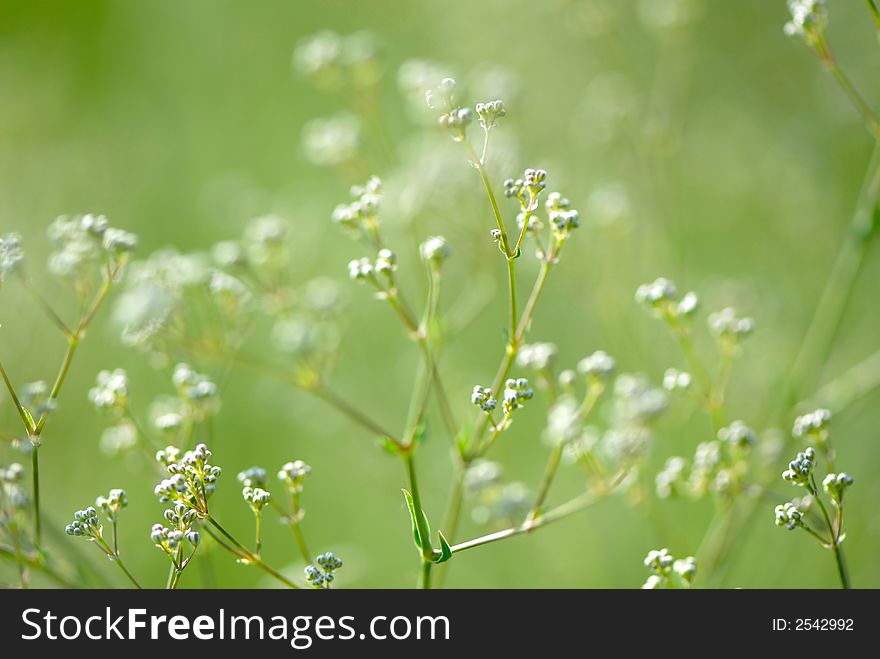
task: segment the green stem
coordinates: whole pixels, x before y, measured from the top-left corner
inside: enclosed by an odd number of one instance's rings
[[[26,432],[29,436],[33,433],[34,428],[18,397],[16,392],[1,362],[0,363],[0,374],[1,375],[11,399],[16,409],[25,428]]]
[[[431,573],[433,564],[430,560],[422,558],[422,565],[420,573],[419,588],[425,590],[431,589]]]
[[[61,587],[73,589],[78,586],[55,570],[45,562],[44,558],[37,554],[18,553],[11,548],[5,545],[0,545],[0,557],[20,562],[30,568],[41,572]]]
[[[238,554],[252,564],[256,566],[281,583],[291,589],[299,589],[299,587],[276,570],[262,561],[260,558],[252,553],[238,541],[217,522],[215,518],[208,516],[207,521],[225,537],[230,541],[235,549],[233,553]]]
[[[880,30],[880,9],[875,1],[876,0],[866,0],[867,5],[874,18],[877,29]]]
[[[118,554],[117,554],[111,558],[134,586],[137,589],[143,589],[137,581],[125,566],[121,560]]]
[[[811,475],[812,489],[812,493],[819,507],[830,534],[831,542],[831,549],[833,550],[841,584],[842,589],[850,589],[850,583],[840,544],[839,532],[840,528],[836,531],[820,495],[814,477]]]
[[[876,232],[875,215],[880,195],[880,140],[874,146],[848,236],[841,248],[803,339],[783,390],[785,394],[783,401],[784,407],[791,407],[799,401],[806,381],[824,363],[833,344],[863,266],[866,254]]]
[[[292,520],[291,527],[293,532],[300,552],[307,564],[311,564],[312,562],[299,521],[301,513],[299,501],[299,493],[295,492],[291,494],[291,510]]]
[[[599,493],[587,492],[549,511],[534,522],[524,522],[523,524],[454,545],[450,548],[453,554],[459,553],[466,550],[520,535],[529,533],[539,528],[573,515],[594,505],[605,498],[606,495],[621,483],[627,472],[621,472],[609,485],[607,489]]]
[[[540,517],[541,511],[559,466],[563,452],[563,444],[559,443],[554,446],[548,459],[543,477],[535,501],[525,523],[535,523]]]
[[[68,346],[63,359],[61,367],[57,375],[48,399],[50,403],[57,400],[64,382],[68,374],[79,343],[79,333],[69,337]],[[48,418],[48,413],[44,413],[38,421],[34,430],[34,435],[39,436],[43,429]]]
[[[865,121],[869,130],[875,138],[880,139],[880,119],[855,86],[840,66],[822,35],[817,35],[815,40],[816,50],[824,66],[833,76],[842,90]]]
[[[31,457],[32,459],[32,492],[34,511],[34,542],[37,547],[41,546],[42,531],[41,527],[40,500],[40,481],[39,458],[39,446],[33,444]]]

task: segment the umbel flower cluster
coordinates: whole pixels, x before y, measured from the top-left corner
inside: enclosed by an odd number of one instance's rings
[[[349,419],[403,464],[405,516],[416,552],[412,567],[421,588],[440,586],[460,554],[555,523],[613,496],[650,518],[667,503],[656,499],[715,497],[715,512],[697,556],[675,557],[665,548],[648,552],[646,589],[715,585],[750,512],[765,503],[770,486],[765,476],[785,445],[773,425],[812,392],[801,389],[811,374],[805,366],[783,396],[785,409],[761,426],[727,399],[736,364],[755,329],[753,319],[722,303],[704,315],[704,300],[663,277],[637,287],[635,301],[668,328],[679,353],[646,374],[631,366],[632,352],[611,355],[592,346],[566,365],[556,344],[532,334],[547,326],[534,322],[573,236],[636,211],[621,185],[564,193],[555,189],[556,173],[543,163],[521,159],[514,140],[504,135],[520,98],[512,75],[476,103],[465,100],[479,76],[459,85],[442,64],[422,60],[405,62],[396,78],[410,118],[432,130],[400,147],[387,133],[381,48],[368,33],[342,35],[325,31],[298,45],[292,67],[316,86],[351,104],[301,127],[305,158],[344,177],[349,194],[326,206],[326,218],[358,246],[344,261],[326,264],[332,275],[297,280],[312,234],[279,214],[257,214],[239,231],[202,250],[183,252],[169,246],[130,263],[138,239],[97,214],[63,216],[51,224],[49,270],[63,279],[82,313],[70,325],[34,287],[20,234],[0,235],[0,287],[19,282],[32,302],[60,331],[68,346],[56,379],[17,386],[0,364],[8,398],[23,427],[9,438],[10,447],[28,452],[31,471],[16,462],[0,470],[0,554],[17,562],[22,587],[34,572],[63,583],[68,576],[46,548],[41,530],[39,464],[47,420],[55,410],[78,346],[112,288],[121,287],[114,315],[124,343],[146,354],[151,365],[167,374],[166,395],[141,401],[142,387],[124,368],[100,370],[87,398],[110,423],[99,444],[106,454],[161,473],[154,492],[162,506],[160,522],[141,532],[169,559],[168,588],[177,588],[190,562],[215,549],[286,587],[328,589],[337,584],[343,562],[334,552],[313,553],[304,503],[310,504],[312,468],[300,459],[270,470],[255,465],[238,472],[241,510],[253,515],[253,539],[244,542],[222,525],[214,493],[223,472],[207,447],[220,427],[220,391],[232,368],[242,368],[311,396]],[[354,286],[344,280],[346,274],[396,316],[418,362],[406,418],[392,429],[333,388],[346,326],[341,314]],[[802,530],[834,555],[842,585],[850,585],[841,548],[853,477],[836,467],[829,410],[820,408],[796,418],[791,435],[798,446],[782,476],[800,495],[775,507],[774,520],[781,529]],[[140,584],[123,563],[118,540],[129,498],[115,488],[75,514],[64,531],[97,547],[136,588]],[[878,135],[876,116],[844,76],[826,42],[828,12],[822,0],[789,0],[791,19],[783,29],[815,51]],[[464,304],[471,293],[486,308],[504,307],[471,370],[473,382],[447,376],[446,343],[473,318],[445,298]],[[492,452],[501,441],[512,447],[532,438],[546,458],[527,483],[509,480]],[[454,468],[447,492],[425,494],[423,445],[448,440]],[[694,17],[643,5],[639,17],[654,34],[684,25]],[[263,550],[263,525],[269,519],[290,532],[291,551]],[[681,455],[663,454],[669,421],[686,418],[696,409],[699,417],[681,433]],[[615,87],[606,127],[638,107],[624,89]],[[465,276],[467,290],[447,292],[471,268],[479,278],[497,277],[500,289]],[[567,469],[567,487],[578,481],[578,491],[563,499],[555,480]],[[485,534],[465,538],[467,513]],[[454,214],[468,222],[436,224]],[[267,563],[284,555],[282,571]],[[444,511],[433,509],[439,499],[449,501]],[[149,409],[143,423],[135,410]],[[494,353],[500,364],[484,364]],[[421,235],[402,236],[409,227]]]

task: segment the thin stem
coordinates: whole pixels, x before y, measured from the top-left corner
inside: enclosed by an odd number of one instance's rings
[[[37,547],[41,546],[42,530],[41,526],[40,501],[40,480],[39,457],[39,445],[33,445],[31,454],[32,462],[32,492],[34,512],[34,542]]]
[[[41,572],[60,586],[66,588],[74,589],[78,586],[49,566],[39,554],[18,553],[10,547],[0,544],[0,557],[1,557],[24,563],[27,567]]]
[[[57,399],[64,382],[68,374],[79,343],[79,332],[73,336],[69,337],[68,344],[61,366],[49,395],[48,402],[51,403]],[[34,435],[39,436],[43,429],[48,418],[48,412],[42,414],[34,430]]]
[[[816,51],[822,63],[835,79],[842,90],[863,118],[873,136],[880,139],[880,119],[858,90],[840,66],[823,36],[820,34],[815,36],[815,43]]]
[[[313,388],[307,388],[304,390],[311,393],[331,406],[364,428],[381,437],[386,437],[397,442],[395,435],[387,430],[351,404],[334,391],[330,389],[323,383],[320,383]]]
[[[783,402],[787,408],[798,402],[806,380],[824,363],[833,344],[862,268],[866,254],[875,234],[875,213],[880,197],[880,140],[874,146],[856,208],[852,218],[849,234],[841,248],[803,339],[783,390],[785,394]]]
[[[420,589],[427,590],[431,589],[431,574],[433,563],[429,560],[423,558],[420,574],[419,587]]]
[[[252,553],[223,528],[212,516],[208,516],[206,520],[214,527],[225,537],[230,541],[235,549],[234,553],[245,559],[250,563],[258,567],[272,577],[289,588],[294,589],[299,589],[299,587],[273,568],[265,563],[257,556]]]
[[[255,516],[255,548],[254,555],[259,557],[261,553],[262,545],[262,515],[258,512]]]
[[[135,588],[139,589],[143,589],[137,581],[125,566],[117,553],[116,555],[111,558],[134,586]]]
[[[527,523],[534,523],[540,516],[541,511],[560,463],[564,447],[562,443],[558,443],[553,448],[547,463],[538,494],[527,519]]]
[[[61,318],[54,310],[48,302],[33,285],[30,279],[22,273],[20,278],[24,288],[33,298],[54,324],[69,338],[73,337],[73,332],[64,322]]]
[[[850,589],[850,584],[848,574],[840,545],[839,528],[836,532],[826,508],[819,494],[819,491],[816,485],[815,478],[811,475],[812,491],[814,498],[817,502],[830,534],[831,542],[831,548],[834,554],[842,589]]]
[[[604,499],[606,495],[621,483],[627,472],[620,472],[604,491],[598,493],[587,492],[549,511],[534,522],[524,522],[523,524],[454,545],[450,548],[453,554],[459,553],[468,549],[485,545],[519,535],[529,533],[539,528],[565,518],[590,507]]]
[[[1,375],[11,399],[24,426],[28,435],[32,434],[34,429],[28,414],[26,413],[8,376],[1,362],[0,363],[0,374]]]
[[[301,511],[298,492],[292,492],[290,496],[291,506],[291,527],[301,554],[308,565],[312,563],[311,556],[306,546],[304,535],[300,526]]]

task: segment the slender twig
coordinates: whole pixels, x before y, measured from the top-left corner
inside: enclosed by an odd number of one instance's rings
[[[256,566],[281,583],[291,589],[299,589],[299,587],[279,572],[264,562],[257,556],[252,553],[229,533],[210,515],[206,520],[226,538],[230,541],[234,549],[233,553],[247,562]],[[229,550],[228,545],[222,545]]]
[[[565,518],[590,507],[603,500],[624,478],[627,472],[620,472],[611,482],[606,489],[600,492],[586,492],[552,509],[533,522],[524,522],[523,524],[454,545],[450,548],[453,554],[523,534],[530,533],[537,529]]]

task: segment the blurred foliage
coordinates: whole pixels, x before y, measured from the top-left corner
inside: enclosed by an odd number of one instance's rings
[[[399,251],[401,271],[419,271],[417,246],[427,235],[444,234],[454,250],[442,295],[450,341],[440,365],[459,418],[472,413],[467,401],[472,385],[490,378],[501,355],[506,299],[501,261],[489,257],[491,217],[478,179],[455,144],[412,111],[398,84],[398,69],[413,57],[438,63],[438,70],[464,82],[470,103],[501,96],[509,109],[493,152],[492,172],[499,180],[540,165],[581,211],[586,227],[569,241],[568,256],[555,271],[529,339],[557,342],[564,365],[602,348],[616,357],[621,369],[660,380],[667,367],[684,365],[676,345],[632,300],[637,286],[662,274],[699,293],[708,311],[732,305],[755,318],[756,329],[734,371],[728,415],[765,431],[776,425],[787,434],[795,412],[778,416],[780,390],[849,223],[872,143],[862,123],[808,50],[782,35],[786,4],[779,2],[557,0],[460,2],[298,1],[4,2],[0,6],[0,229],[22,233],[37,285],[69,317],[77,313],[61,286],[38,268],[49,253],[44,229],[57,215],[97,211],[140,237],[139,257],[169,244],[188,252],[240,235],[250,218],[275,213],[293,221],[293,277],[300,282],[322,275],[340,280],[349,301],[333,386],[388,425],[401,427],[417,353],[387,310],[346,280],[346,263],[362,253],[329,222],[332,209],[372,172],[384,178],[389,240]],[[249,538],[253,520],[233,475],[256,463],[274,472],[286,461],[301,457],[314,468],[303,497],[309,543],[345,558],[340,587],[400,587],[413,585],[418,567],[403,499],[404,470],[372,438],[319,401],[246,370],[235,370],[224,383],[222,409],[214,421],[211,449],[225,470],[213,502],[226,526]],[[98,370],[123,366],[129,373],[132,405],[139,414],[168,387],[168,372],[123,345],[107,308],[90,331],[45,434],[41,456],[50,553],[95,562],[114,584],[119,576],[61,534],[69,514],[114,487],[125,487],[130,503],[119,530],[127,562],[148,585],[163,584],[167,562],[147,539],[163,508],[153,497],[154,474],[142,461],[106,457],[98,448],[105,422],[86,401]],[[528,536],[465,553],[450,562],[449,587],[636,587],[644,581],[643,556],[661,545],[682,556],[695,552],[712,514],[711,502],[656,501],[639,512],[615,499]],[[880,496],[879,394],[874,391],[833,420],[838,460],[857,480],[848,498],[848,559],[854,585],[880,587],[880,518],[872,507]],[[741,537],[721,583],[726,586],[835,586],[831,555],[773,527],[773,505],[790,497],[781,481]],[[292,68],[292,51],[303,38],[324,29],[375,34],[383,66],[378,95],[367,108],[344,92],[318,89]],[[51,379],[64,351],[63,339],[20,288],[10,284],[0,296],[0,355],[17,383]],[[801,387],[808,394],[878,350],[880,256],[874,244],[829,361]],[[877,105],[877,35],[861,2],[830,1],[829,38],[848,73]],[[347,109],[365,115],[363,149],[356,160],[337,168],[312,165],[301,144],[304,126]],[[543,414],[523,416],[495,454],[509,479],[538,482],[547,451],[539,440]],[[670,455],[691,452],[711,434],[704,416],[680,401],[661,423],[652,451],[653,474]],[[452,469],[438,423],[419,460],[425,508],[439,518]],[[242,587],[258,583],[256,573],[213,551],[187,572],[180,585]],[[267,525],[265,559],[282,567],[296,556],[289,530]],[[558,502],[579,490],[581,478],[570,470],[562,473],[550,497]],[[17,429],[15,411],[3,394],[0,429]],[[421,298],[420,277],[402,283],[411,300]],[[0,581],[15,580],[15,565],[3,564]],[[0,445],[0,464],[22,458]],[[468,521],[461,538],[481,533]],[[522,286],[534,275],[526,265]]]

